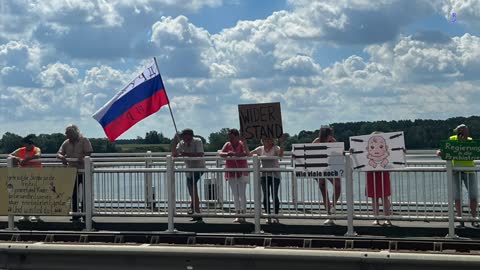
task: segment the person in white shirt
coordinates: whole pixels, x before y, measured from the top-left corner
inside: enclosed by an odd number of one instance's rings
[[[280,182],[280,172],[262,172],[261,181],[261,185],[263,193],[263,202],[264,208],[267,214],[271,214],[270,201],[270,194],[272,194],[274,205],[274,213],[277,214],[279,213],[280,202],[278,192],[279,194]],[[271,138],[262,139],[262,145],[258,147],[251,151],[248,151],[248,147],[246,141],[244,144],[247,149],[247,153],[251,156],[255,154],[262,157],[283,157],[284,151],[284,136],[282,136],[279,141],[279,146],[275,144],[275,140]],[[279,168],[279,159],[261,159],[262,168]],[[279,222],[278,218],[273,218],[267,217],[267,224],[273,223],[277,223]]]

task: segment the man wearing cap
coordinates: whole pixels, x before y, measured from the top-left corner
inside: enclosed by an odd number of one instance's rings
[[[461,184],[461,180],[465,184],[469,196],[471,213],[474,218],[478,217],[477,211],[478,199],[478,187],[477,180],[475,172],[463,171],[453,171],[453,190],[455,203],[456,213],[459,218],[462,214],[461,195],[460,197],[462,189]],[[461,124],[453,130],[456,135],[450,136],[448,140],[457,141],[471,141],[472,139],[469,135],[469,129],[465,124]],[[453,166],[460,167],[474,167],[474,161],[465,161],[453,160]],[[473,227],[480,227],[480,223],[477,221],[473,221],[472,224]],[[438,150],[436,155],[441,156],[442,154],[441,150]],[[460,222],[460,227],[464,227],[464,222]]]
[[[187,128],[182,131],[180,135],[181,140],[178,143],[178,134],[174,139],[172,147],[172,156],[177,157],[204,157],[204,150],[202,140],[199,138],[194,137],[194,133],[192,129]],[[187,185],[190,197],[191,197],[191,212],[199,214],[200,212],[200,208],[197,184],[204,172],[202,171],[196,171],[194,172],[187,172],[186,175]],[[205,168],[205,160],[185,160],[186,168]],[[202,221],[202,217],[193,217],[190,221]]]
[[[16,166],[20,167],[35,168],[42,168],[42,164],[38,160],[41,156],[41,152],[40,148],[35,146],[32,140],[32,135],[28,135],[22,139],[23,147],[17,149],[8,156],[15,161]],[[27,221],[29,220],[33,222],[38,221],[42,221],[39,216],[35,216],[27,217],[29,216],[24,216],[19,219],[19,221]]]
[[[8,156],[12,158],[16,161],[18,167],[27,167],[42,168],[42,163],[34,159],[40,159],[41,153],[41,149],[35,146],[32,140],[32,134],[23,138],[22,141],[23,147],[17,149]]]

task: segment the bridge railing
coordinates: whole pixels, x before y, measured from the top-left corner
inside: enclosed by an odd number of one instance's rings
[[[390,170],[391,194],[389,198],[392,206],[390,216],[381,211],[377,214],[373,212],[372,199],[366,196],[366,179],[365,172],[351,171],[350,166],[346,166],[344,175],[337,181],[331,181],[341,186],[341,192],[333,211],[328,212],[325,208],[319,186],[319,181],[310,177],[296,177],[290,156],[286,156],[280,159],[280,168],[262,168],[260,164],[265,157],[256,157],[246,158],[249,165],[247,169],[224,169],[225,159],[211,154],[201,158],[174,158],[165,154],[147,152],[133,155],[95,155],[85,159],[85,186],[78,189],[85,192],[84,211],[76,214],[85,216],[87,229],[92,228],[92,218],[96,216],[126,216],[130,217],[151,216],[163,216],[169,218],[169,229],[173,230],[176,217],[194,216],[224,218],[244,217],[255,221],[255,231],[259,232],[261,220],[267,218],[324,220],[322,219],[345,220],[349,226],[349,233],[354,233],[355,220],[373,220],[377,219],[417,221],[449,222],[449,228],[453,226],[455,221],[473,221],[468,217],[468,208],[464,208],[463,218],[455,218],[453,210],[453,192],[450,187],[454,170],[465,170],[474,171],[477,178],[477,168],[453,168],[450,163],[440,160],[433,160],[431,154],[407,155],[407,168]],[[230,189],[224,178],[224,172],[247,171],[249,175],[249,183],[247,187],[247,210],[245,214],[237,214],[234,209],[233,197]],[[262,202],[262,191],[259,179],[262,173],[271,174],[280,172],[281,178],[279,189],[280,209],[279,214],[274,214],[272,201],[272,214],[266,214]],[[190,214],[190,198],[186,182],[186,173],[200,170],[185,168],[184,161],[196,159],[206,160],[206,168],[202,169],[203,175],[197,185],[201,206],[201,213]],[[52,156],[47,156],[40,161],[46,166],[63,166]],[[327,180],[327,193],[331,201],[335,191],[330,181]],[[463,198],[469,198],[463,191]],[[348,153],[346,159],[348,165],[349,159]]]

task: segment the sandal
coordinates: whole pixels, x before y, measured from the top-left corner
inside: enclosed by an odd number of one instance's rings
[[[372,225],[379,226],[380,226],[380,224],[379,220],[374,220],[372,224]]]

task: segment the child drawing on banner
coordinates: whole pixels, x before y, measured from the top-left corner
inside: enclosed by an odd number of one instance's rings
[[[388,145],[386,144],[386,140],[381,136],[376,135],[378,136],[373,136],[369,139],[367,147],[367,159],[369,159],[369,163],[368,163],[371,167],[375,168],[379,165],[384,168],[386,167],[386,166],[389,162],[387,158],[388,158],[390,154],[388,150]]]

